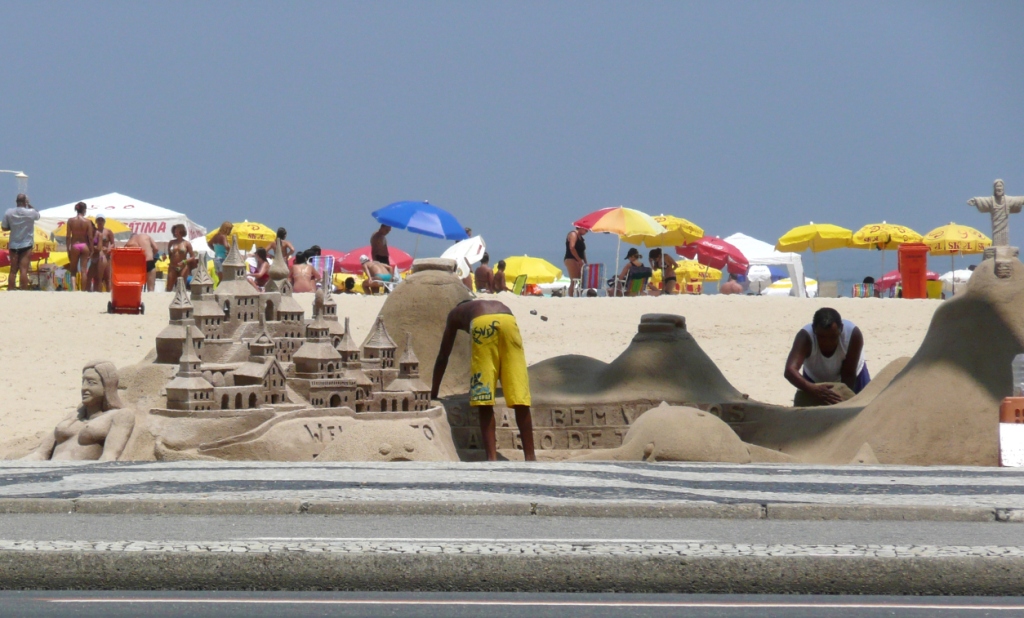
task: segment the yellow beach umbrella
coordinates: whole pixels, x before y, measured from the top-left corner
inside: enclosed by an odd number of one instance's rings
[[[796,227],[788,231],[778,240],[775,249],[781,252],[802,252],[808,249],[815,253],[828,250],[849,247],[852,236],[851,230],[830,224],[816,224],[812,222],[809,224]]]
[[[695,260],[682,260],[677,263],[675,271],[676,277],[689,280],[710,281],[720,281],[723,275],[722,271],[699,263]],[[662,273],[661,269],[655,269],[651,278],[652,282],[656,284],[661,283],[662,279]]]
[[[105,218],[104,228],[112,231],[117,239],[123,239],[118,236],[123,236],[125,241],[131,236],[132,232],[131,228],[119,220],[109,218]],[[59,225],[58,229],[53,233],[54,237],[65,238],[67,233],[66,222],[62,221]],[[96,223],[94,215],[87,218],[95,225]]]
[[[924,236],[923,243],[929,247],[929,252],[933,255],[949,255],[951,259],[951,270],[955,272],[955,255],[984,253],[984,249],[992,245],[991,239],[976,229],[968,226],[952,223],[934,229]],[[955,294],[955,278],[952,288]]]
[[[56,242],[50,239],[48,233],[37,227],[34,228],[33,246],[32,253],[42,253],[56,250]],[[0,231],[0,249],[8,249],[10,238],[10,231]]]
[[[884,221],[880,223],[870,224],[853,233],[850,247],[855,248],[893,250],[906,243],[920,243],[923,239],[922,235],[907,227],[888,223]]]
[[[527,284],[538,284],[551,283],[562,277],[562,271],[549,262],[543,259],[524,255],[505,258],[506,267],[505,272],[507,281],[512,282],[522,274],[527,274]]]
[[[696,241],[704,236],[704,230],[695,224],[683,218],[666,215],[650,217],[664,228],[665,232],[653,235],[637,235],[623,236],[622,240],[630,244],[651,247],[671,247]]]
[[[232,236],[237,237],[239,248],[248,251],[255,247],[267,247],[276,241],[276,232],[262,223],[244,221],[237,223],[232,223]],[[207,242],[210,242],[219,231],[218,227],[206,235]]]
[[[980,254],[993,243],[991,239],[972,227],[952,223],[935,229],[924,236],[922,242],[929,247],[929,252],[934,255]]]

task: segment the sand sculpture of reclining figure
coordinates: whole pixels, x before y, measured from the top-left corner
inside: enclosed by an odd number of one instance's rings
[[[24,459],[29,460],[87,460],[114,461],[120,456],[132,432],[134,425],[134,412],[122,406],[118,393],[118,373],[116,367],[108,361],[94,361],[85,365],[82,372],[81,405],[58,424],[52,433],[46,437],[40,445]]]

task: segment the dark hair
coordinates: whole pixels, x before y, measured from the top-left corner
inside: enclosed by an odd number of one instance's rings
[[[500,260],[497,264],[497,268],[500,272],[501,271],[505,270],[506,266],[506,264],[504,260]]]
[[[482,257],[481,259],[481,263],[484,264],[488,264],[490,259],[489,254],[485,252]]]
[[[662,248],[655,248],[650,250],[649,255],[649,260],[657,259],[662,257]]]
[[[830,328],[833,324],[837,324],[840,331],[844,328],[841,316],[835,309],[826,307],[816,311],[813,317],[812,324],[812,329],[816,330]]]
[[[87,205],[83,202],[78,202],[75,206],[75,211],[80,213],[84,213],[87,209]]]
[[[346,278],[344,284],[345,290],[350,290],[354,289],[355,285],[355,281],[354,278],[350,277]]]
[[[303,251],[295,254],[294,259],[294,264],[303,264],[307,262],[308,258],[307,254]]]
[[[282,240],[284,240],[285,239],[287,234],[287,230],[283,227],[279,227],[276,232],[276,236]]]
[[[866,276],[863,280],[862,284],[873,284],[876,282],[875,281],[874,277],[870,276]]]
[[[628,250],[626,257],[627,260],[634,256],[639,258],[640,254],[638,250],[634,247]]]
[[[317,256],[321,256],[321,247],[318,245],[314,245],[306,250],[308,257]]]
[[[176,224],[171,228],[172,237],[179,228],[180,228],[183,234],[183,235],[187,236],[187,229],[185,225],[183,224]]]
[[[266,262],[267,259],[267,252],[265,248],[261,247],[256,250],[256,255]]]

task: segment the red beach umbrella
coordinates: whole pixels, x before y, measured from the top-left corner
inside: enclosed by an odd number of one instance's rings
[[[680,255],[690,259],[695,259],[701,264],[720,270],[727,266],[731,274],[745,275],[749,267],[749,261],[737,247],[717,237],[704,236],[696,241],[676,247],[676,251]]]
[[[371,249],[369,245],[349,251],[341,260],[336,260],[335,265],[335,271],[357,274],[362,272],[362,267],[359,257],[365,254],[368,258],[372,256]],[[399,271],[406,271],[411,267],[413,260],[412,256],[400,249],[388,246],[390,264],[396,266]]]
[[[875,282],[875,287],[881,290],[887,290],[902,281],[902,273],[898,270],[893,270],[882,276],[879,280]],[[939,280],[939,275],[932,271],[926,271],[926,279],[929,280],[935,281]]]

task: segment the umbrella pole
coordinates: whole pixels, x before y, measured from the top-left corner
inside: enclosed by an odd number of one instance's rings
[[[955,296],[955,256],[951,252],[951,277],[952,291],[952,295]]]
[[[618,278],[618,273],[614,271],[618,270],[617,266],[618,262],[618,258],[620,254],[621,241],[621,237],[617,235],[617,244],[615,262],[613,268],[614,284],[613,289],[613,295],[617,297],[619,281]]]

